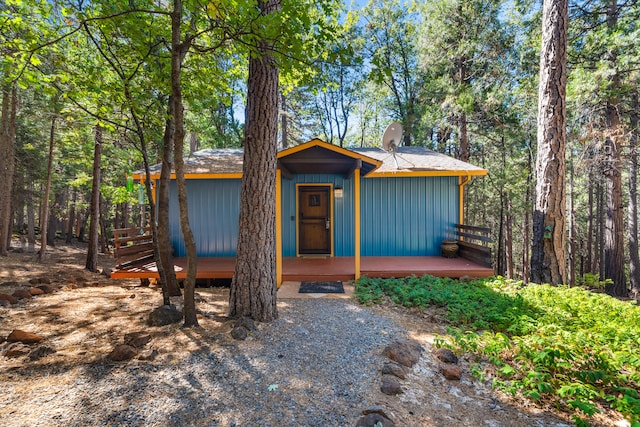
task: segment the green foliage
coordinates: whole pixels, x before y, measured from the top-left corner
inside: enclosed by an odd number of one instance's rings
[[[613,281],[610,279],[600,280],[599,274],[587,273],[581,277],[576,279],[577,285],[578,285],[588,289],[604,289],[607,284],[613,284]]]
[[[508,393],[521,395],[537,401],[553,401],[560,407],[572,412],[575,420],[579,425],[588,425],[588,418],[598,412],[600,407],[608,406],[624,415],[633,423],[640,423],[640,308],[633,303],[620,301],[603,294],[596,294],[582,288],[554,287],[546,285],[528,285],[500,278],[473,281],[468,283],[426,276],[390,280],[363,278],[357,282],[355,296],[362,304],[373,304],[388,299],[399,305],[426,309],[436,307],[444,307],[449,323],[449,335],[436,341],[436,345],[452,347],[459,351],[471,353],[482,359],[490,361],[494,368],[474,369],[475,374],[482,377],[493,376],[494,386]]]

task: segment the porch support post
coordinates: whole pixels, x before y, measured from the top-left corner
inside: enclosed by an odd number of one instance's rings
[[[281,197],[281,170],[276,168],[276,206],[275,210],[276,216],[275,220],[276,222],[275,226],[276,238],[276,255],[276,285],[279,289],[282,283],[282,266],[283,262],[282,257],[282,220]]]
[[[464,199],[465,187],[471,180],[471,176],[467,175],[466,177],[460,176],[459,179],[459,224],[464,224]]]
[[[356,168],[354,172],[354,222],[355,238],[354,243],[355,275],[356,280],[360,278],[360,249],[361,235],[360,212],[360,169]]]

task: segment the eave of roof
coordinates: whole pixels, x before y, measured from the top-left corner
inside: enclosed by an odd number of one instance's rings
[[[420,147],[399,147],[395,155],[379,148],[356,148],[348,149],[329,144],[317,138],[306,143],[279,151],[277,155],[279,166],[293,174],[302,173],[335,173],[347,175],[355,167],[360,167],[364,177],[447,176],[483,176],[487,174],[487,170],[436,152]],[[227,149],[204,149],[185,157],[185,179],[238,179],[242,177],[243,149],[225,148]],[[158,179],[160,175],[161,163],[150,168],[152,179]],[[144,171],[136,171],[133,175],[136,180],[144,179]],[[175,172],[170,177],[175,180]]]

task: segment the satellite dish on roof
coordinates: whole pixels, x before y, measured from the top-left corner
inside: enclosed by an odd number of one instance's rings
[[[392,122],[386,129],[383,135],[382,144],[384,150],[388,152],[395,153],[397,149],[401,142],[402,135],[403,129],[401,124],[397,122]]]

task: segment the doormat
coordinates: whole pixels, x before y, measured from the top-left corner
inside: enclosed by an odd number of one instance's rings
[[[328,282],[301,282],[299,290],[299,293],[345,293],[342,282],[338,281],[330,281]]]

